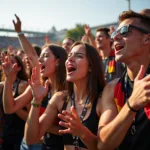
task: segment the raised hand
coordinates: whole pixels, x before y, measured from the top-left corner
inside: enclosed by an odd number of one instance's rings
[[[115,31],[115,30],[114,26],[110,26],[110,30],[109,34],[110,34]]]
[[[91,30],[89,26],[85,24],[84,26],[84,30],[86,35],[89,36],[91,35]]]
[[[17,77],[18,70],[17,67],[17,63],[13,64],[12,63],[10,57],[9,53],[8,55],[7,53],[6,57],[4,53],[1,53],[1,59],[4,72],[6,77],[12,80],[13,83]]]
[[[86,34],[82,36],[81,41],[84,42],[88,42],[88,38]]]
[[[28,82],[32,89],[33,97],[37,100],[35,101],[42,102],[43,98],[47,95],[48,91],[48,84],[49,86],[48,79],[45,83],[45,86],[42,85],[40,79],[39,75],[38,74],[37,68],[36,67],[32,69],[32,73],[30,81],[29,79]]]
[[[48,35],[45,35],[45,43],[46,45],[51,43],[51,42]]]
[[[16,32],[19,32],[17,33],[21,32],[21,22],[19,17],[15,14],[15,15],[17,22],[16,22],[13,20],[14,27]]]
[[[139,109],[144,107],[148,105],[149,103],[150,105],[150,75],[149,75],[145,77],[144,78],[145,72],[144,66],[141,66],[140,70],[136,78],[135,77],[133,91],[129,99],[130,104],[134,109],[139,110]]]
[[[62,114],[58,114],[58,117],[62,120],[64,121],[60,121],[59,124],[60,125],[66,128],[67,129],[61,130],[59,130],[59,133],[64,134],[72,134],[72,135],[81,137],[82,133],[83,135],[84,129],[85,128],[81,122],[79,117],[76,111],[72,105],[71,109],[71,113],[70,113],[65,110],[62,111]]]

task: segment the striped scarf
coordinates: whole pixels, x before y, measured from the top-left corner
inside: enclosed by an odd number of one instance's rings
[[[115,87],[114,94],[114,100],[118,110],[119,113],[122,107],[123,107],[125,103],[127,98],[126,99],[126,95],[125,97],[126,93],[129,88],[128,86],[125,86],[129,79],[127,79],[127,72],[125,72],[119,80]],[[148,119],[150,119],[150,103],[148,106],[144,107],[144,111]],[[150,73],[150,66],[147,71],[147,73]],[[129,99],[130,94],[128,97]],[[133,90],[132,88],[131,90]]]

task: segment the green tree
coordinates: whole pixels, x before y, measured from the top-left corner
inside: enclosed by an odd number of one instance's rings
[[[81,39],[81,37],[85,34],[84,30],[83,25],[79,24],[76,24],[76,27],[67,31],[66,33],[66,37],[70,37],[77,41]]]

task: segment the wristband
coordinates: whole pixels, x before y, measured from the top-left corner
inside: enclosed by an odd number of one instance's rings
[[[17,34],[18,36],[24,34],[24,32],[20,31],[22,32],[18,32]]]
[[[132,111],[137,113],[139,111],[137,110],[136,110],[130,106],[128,99],[126,102],[129,109]]]
[[[35,103],[34,102],[34,98],[31,102],[31,105],[35,107],[41,107],[41,104]]]

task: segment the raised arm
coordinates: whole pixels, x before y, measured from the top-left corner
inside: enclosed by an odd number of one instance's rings
[[[31,104],[32,104],[30,112],[25,126],[25,134],[24,136],[27,143],[28,144],[32,144],[37,142],[48,130],[52,125],[57,116],[58,110],[56,106],[58,104],[58,100],[56,104],[55,99],[56,99],[55,95],[53,96],[48,105],[45,111],[39,119],[40,108],[43,98],[47,95],[48,87],[48,82],[46,82],[45,87],[42,86],[39,79],[38,79],[36,75],[36,71],[34,72],[33,70],[31,81],[29,82],[31,87],[32,87],[32,91],[34,96],[33,100]]]
[[[96,48],[96,44],[92,34],[91,31],[90,27],[88,25],[84,25],[85,34],[86,34],[89,40],[89,43],[95,48]]]
[[[25,36],[23,32],[22,31],[21,26],[21,22],[18,16],[16,14],[15,16],[17,21],[15,23],[14,19],[13,22],[15,30],[18,34],[19,41],[22,48],[24,50],[28,57],[30,62],[31,62],[32,67],[34,67],[38,65],[38,56],[35,50],[31,44]]]
[[[131,125],[136,114],[136,112],[132,111],[128,106],[126,102],[120,112],[119,112],[117,116],[117,109],[114,102],[113,97],[114,85],[107,85],[103,93],[102,102],[102,113],[99,125],[99,133],[98,131],[99,141],[98,148],[103,150],[108,149],[114,149],[118,147],[120,145],[124,138],[130,126]],[[134,82],[134,86],[132,94],[128,100],[128,101],[130,105],[134,110],[138,110],[143,107],[150,103],[149,96],[148,96],[150,93],[149,89],[150,81],[150,75],[146,76],[148,77],[143,78],[145,73],[143,68],[142,67]]]
[[[3,93],[3,105],[5,113],[13,113],[22,108],[26,106],[32,99],[32,93],[30,87],[25,88],[26,90],[21,95],[14,99],[12,91],[12,86],[16,78],[17,72],[16,68],[17,70],[16,64],[13,64],[11,63],[9,55],[3,60],[3,69],[6,77],[5,79]]]

